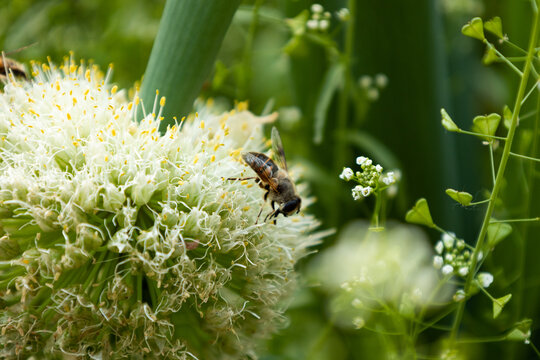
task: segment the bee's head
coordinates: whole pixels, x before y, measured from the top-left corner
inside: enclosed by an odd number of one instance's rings
[[[301,205],[301,199],[299,196],[295,196],[293,199],[283,204],[282,209],[281,207],[280,212],[284,214],[286,216],[288,216],[294,213],[298,213],[300,211]]]

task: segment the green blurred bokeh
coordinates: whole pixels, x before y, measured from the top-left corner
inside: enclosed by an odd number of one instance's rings
[[[238,11],[224,41],[213,72],[201,90],[202,97],[213,97],[219,105],[232,106],[236,100],[248,100],[252,112],[279,111],[278,123],[289,162],[299,164],[317,202],[311,209],[322,221],[324,227],[339,230],[353,219],[368,217],[373,204],[369,201],[359,203],[351,201],[350,186],[337,177],[342,166],[353,167],[356,156],[367,155],[387,168],[398,166],[403,175],[399,195],[389,205],[389,217],[402,221],[405,213],[419,196],[427,198],[437,224],[474,244],[484,208],[462,209],[443,193],[446,188],[465,190],[481,200],[491,185],[488,150],[476,139],[445,132],[440,125],[440,108],[444,107],[460,127],[468,130],[475,115],[501,111],[504,104],[512,105],[518,79],[500,64],[485,68],[481,63],[483,50],[480,43],[461,35],[461,26],[474,16],[502,16],[504,30],[517,45],[526,46],[530,23],[530,7],[527,2],[478,0],[356,1],[355,33],[349,72],[354,82],[364,75],[386,74],[390,82],[373,103],[362,98],[347,102],[346,134],[339,130],[339,86],[328,105],[323,142],[314,143],[314,121],[327,73],[339,58],[330,45],[317,40],[332,39],[337,50],[344,51],[345,26],[333,18],[329,36],[317,38],[293,33],[294,27],[288,21],[310,8],[312,0],[246,0]],[[71,50],[77,58],[91,59],[105,69],[110,63],[114,64],[114,82],[128,89],[143,77],[165,0],[111,0],[81,1],[44,0],[11,0],[0,2],[0,48],[21,62],[31,59],[45,61],[48,55],[57,63]],[[492,290],[496,295],[515,291],[516,296],[500,320],[492,321],[486,311],[491,305],[479,296],[468,304],[464,329],[477,337],[503,333],[514,322],[525,316],[537,319],[540,294],[538,257],[540,243],[526,240],[539,238],[538,227],[516,226],[512,239],[501,244],[486,265],[498,278]],[[339,329],[330,323],[325,295],[315,288],[301,287],[289,312],[291,325],[268,343],[266,359],[300,359],[316,352],[318,359],[369,359],[374,347],[372,333]],[[503,198],[506,206],[500,208],[497,216],[509,218],[526,217],[539,213],[538,178],[526,181],[530,164],[515,160],[510,166]],[[529,350],[497,342],[471,351],[484,358],[527,358]],[[320,3],[332,13],[348,5],[348,1],[328,0]],[[346,151],[345,163],[335,163],[338,146]],[[436,341],[440,333],[427,333],[425,345]],[[531,133],[533,120],[524,122],[519,129]],[[336,237],[329,237],[319,250],[332,246]],[[299,271],[306,271],[309,258],[299,265]],[[434,243],[438,234],[427,232]],[[522,203],[529,198],[527,209]]]

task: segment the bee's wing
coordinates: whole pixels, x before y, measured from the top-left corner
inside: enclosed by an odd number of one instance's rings
[[[263,154],[259,153],[248,152],[241,155],[243,159],[257,174],[263,182],[268,184],[274,191],[278,191],[278,184],[274,177],[274,173],[277,172],[277,168],[270,158]]]
[[[272,142],[272,148],[276,162],[278,163],[278,166],[288,172],[288,169],[286,161],[285,155],[281,138],[278,131],[276,127],[273,127],[271,136]]]

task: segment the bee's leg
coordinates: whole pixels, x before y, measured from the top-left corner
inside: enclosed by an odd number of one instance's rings
[[[273,211],[271,212],[266,216],[264,221],[266,222],[269,218],[276,217],[280,213],[279,208],[277,209],[275,209],[274,204],[275,206],[275,201],[271,201],[271,206]],[[274,225],[276,222],[276,220],[274,220],[273,223]]]
[[[246,177],[244,178],[227,178],[226,180],[230,181],[234,181],[239,180],[239,181],[248,180],[254,180],[254,179],[259,181],[261,180],[257,177]]]
[[[257,224],[260,216],[264,207],[264,203],[261,207],[261,208],[258,214],[257,219],[255,224]],[[266,202],[267,199],[269,194],[269,191],[267,191],[264,195],[264,201]],[[266,222],[266,219],[265,220]]]

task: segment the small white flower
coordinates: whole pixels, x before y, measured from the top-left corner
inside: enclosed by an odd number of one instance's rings
[[[381,173],[383,171],[383,167],[379,164],[378,163],[375,167],[376,171],[379,173]]]
[[[365,320],[361,317],[355,317],[352,322],[356,329],[358,329],[362,328],[365,324]]]
[[[359,165],[363,165],[366,161],[370,160],[368,158],[363,156],[360,156],[356,158],[356,163]]]
[[[477,260],[480,261],[483,259],[483,252],[481,251],[479,251],[477,256]]]
[[[443,241],[438,241],[435,246],[435,250],[438,254],[442,254],[443,250],[444,250],[444,246],[442,242]]]
[[[306,25],[308,29],[315,30],[318,28],[318,21],[319,20],[311,19],[307,21]]]
[[[453,248],[455,241],[455,234],[451,233],[444,233],[442,237],[442,242],[443,240],[444,246],[448,249],[449,249]]]
[[[349,9],[345,8],[343,8],[337,11],[337,16],[339,20],[344,22],[349,20],[350,16],[350,14]]]
[[[459,302],[465,299],[465,293],[463,289],[458,289],[460,290],[457,290],[453,297],[453,299],[455,302]]]
[[[458,273],[462,276],[466,276],[468,274],[469,270],[469,268],[465,266],[463,267],[461,267],[458,271]]]
[[[377,87],[381,88],[381,89],[386,87],[388,83],[388,77],[384,74],[380,73],[375,75],[375,83]]]
[[[351,304],[354,308],[358,309],[362,308],[363,304],[363,303],[360,299],[356,298],[351,302]]]
[[[446,253],[444,257],[447,262],[452,262],[454,260],[455,256],[453,254],[449,253]]]
[[[359,200],[361,199],[364,188],[360,185],[356,185],[352,190],[352,195],[354,200]]]
[[[366,197],[367,197],[372,193],[373,189],[369,186],[365,187],[361,190],[363,196]]]
[[[379,92],[378,89],[374,88],[369,88],[367,92],[367,96],[368,100],[373,101],[374,101],[378,100],[379,96]]]
[[[433,266],[437,269],[441,269],[442,266],[444,262],[443,258],[440,256],[434,256],[433,261]]]
[[[358,79],[358,83],[361,88],[367,89],[371,86],[373,81],[371,77],[368,75],[363,75]]]
[[[347,167],[344,167],[342,173],[338,176],[342,179],[346,181],[350,181],[354,174],[352,169]]]
[[[320,19],[318,26],[320,30],[324,31],[328,29],[330,25],[330,22],[328,20],[324,19],[322,19],[321,21]]]
[[[382,179],[383,183],[388,186],[396,182],[396,178],[395,177],[394,172],[388,172]]]
[[[485,288],[489,287],[493,281],[494,279],[493,275],[490,273],[486,272],[482,272],[477,275],[477,279],[481,286]]]
[[[321,4],[315,3],[316,4],[312,4],[311,9],[312,12],[315,13],[322,13],[324,10],[323,6]]]
[[[452,274],[454,270],[453,266],[447,264],[442,267],[441,272],[444,274],[442,275],[447,275]]]

